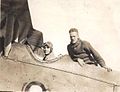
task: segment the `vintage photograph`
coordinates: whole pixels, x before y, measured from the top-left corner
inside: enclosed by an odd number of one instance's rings
[[[93,0],[1,0],[0,5],[1,9],[0,10],[0,63],[0,91],[2,92],[6,91],[19,92],[120,92],[120,66],[119,64],[120,56],[120,0],[103,0],[99,1]]]

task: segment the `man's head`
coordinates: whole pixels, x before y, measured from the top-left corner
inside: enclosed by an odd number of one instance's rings
[[[72,44],[76,43],[77,42],[79,38],[79,34],[77,29],[75,28],[71,28],[69,31],[70,39]]]
[[[44,49],[44,53],[47,55],[51,53],[53,49],[53,44],[49,41],[47,42],[45,42],[43,47]]]

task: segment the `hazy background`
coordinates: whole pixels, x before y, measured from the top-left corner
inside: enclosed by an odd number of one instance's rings
[[[80,34],[80,38],[83,40],[89,41],[93,47],[97,50],[104,59],[105,60],[107,65],[116,70],[120,70],[120,22],[120,0],[28,0],[32,21],[34,28],[43,32],[44,40],[45,41],[43,42],[50,41],[54,44],[54,52],[56,56],[59,54],[68,54],[67,51],[67,43],[68,45],[70,41],[69,38],[69,34],[68,32],[70,28],[74,27],[78,29]]]

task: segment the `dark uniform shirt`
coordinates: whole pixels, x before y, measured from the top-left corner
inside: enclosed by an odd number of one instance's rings
[[[78,58],[83,59],[83,61],[87,64],[98,64],[102,67],[105,66],[105,62],[104,61],[97,51],[90,45],[91,44],[86,41],[84,41],[78,40],[77,43],[73,44],[71,43],[67,46],[68,52],[71,58],[75,61],[77,61]]]

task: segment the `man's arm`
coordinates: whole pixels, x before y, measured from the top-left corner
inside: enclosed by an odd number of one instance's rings
[[[101,67],[106,66],[105,63],[105,62],[98,52],[93,48],[89,42],[85,42],[85,46],[87,50],[88,52],[89,50],[89,52],[97,62]]]
[[[105,62],[98,52],[92,47],[90,43],[87,42],[87,46],[90,52],[99,65],[104,68],[107,69],[108,72],[112,71],[112,69],[106,66]]]

